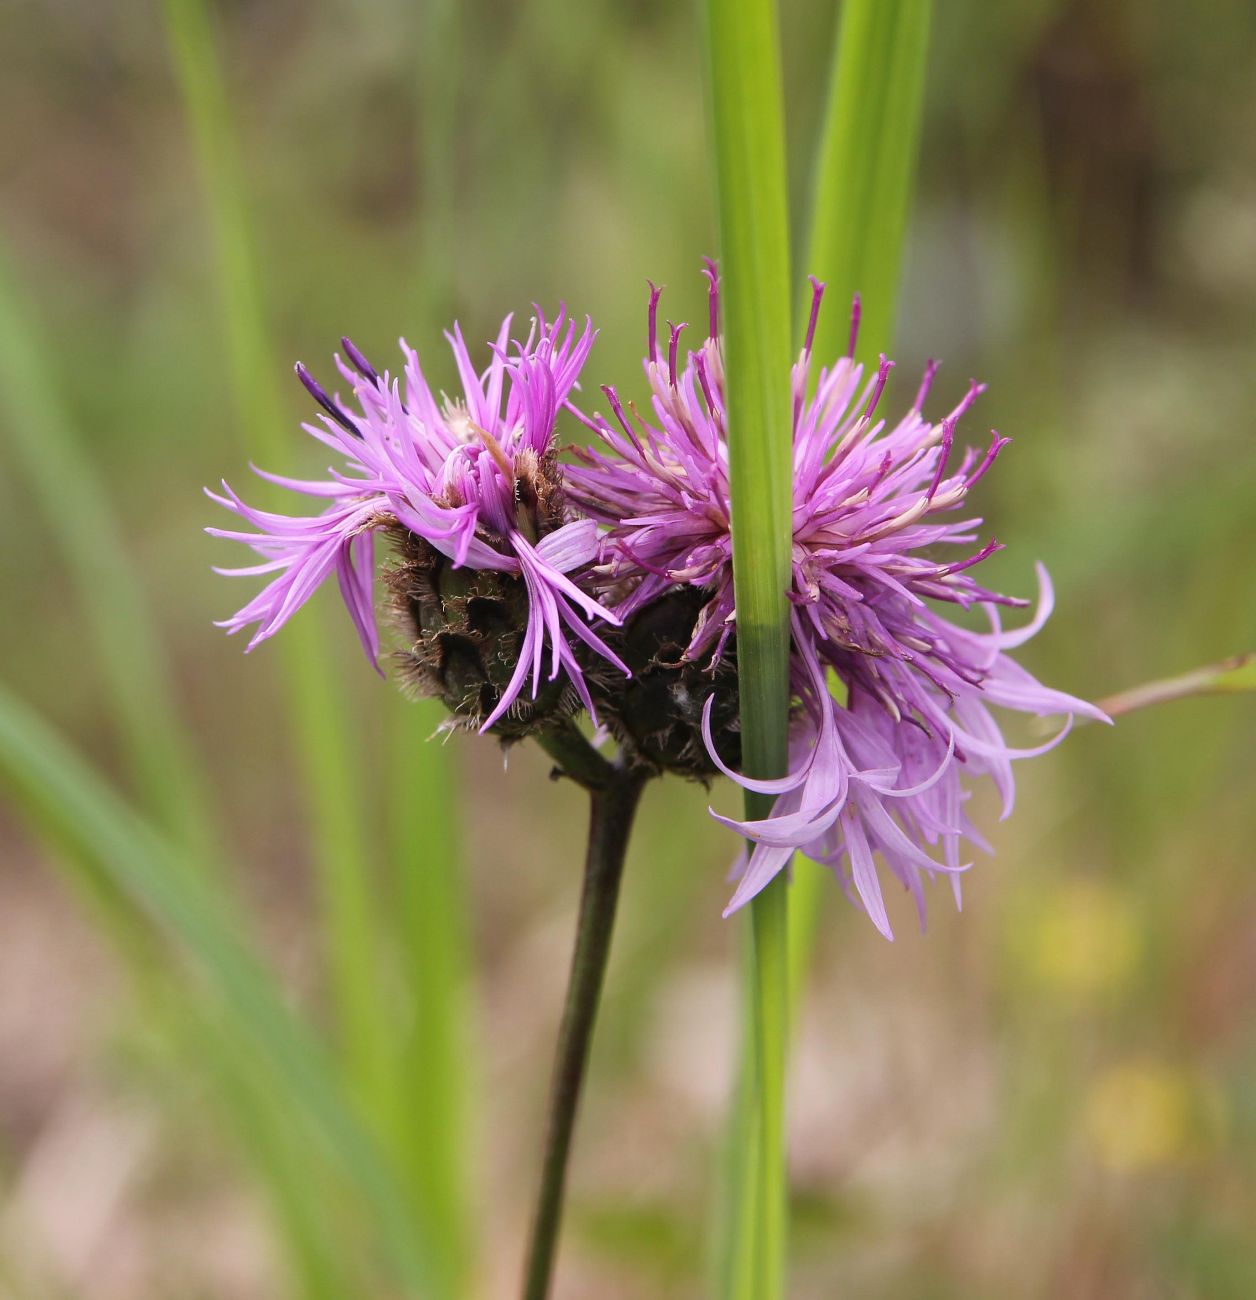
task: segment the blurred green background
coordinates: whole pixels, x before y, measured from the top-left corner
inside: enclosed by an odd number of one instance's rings
[[[119,735],[117,693],[91,622],[93,517],[55,471],[38,490],[29,441],[58,429],[105,490],[120,527],[121,566],[153,608],[242,912],[304,1024],[331,1025],[326,934],[355,902],[317,891],[301,770],[308,740],[285,707],[289,667],[274,642],[249,656],[212,626],[247,590],[208,571],[238,558],[200,529],[219,520],[199,489],[223,476],[245,491],[250,456],[281,472],[320,471],[325,456],[296,426],[309,405],[288,371],[296,357],[323,373],[344,332],[385,365],[399,333],[423,350],[429,376],[453,383],[439,333],[451,316],[482,341],[507,311],[565,301],[602,330],[585,379],[632,384],[644,340],[645,277],[665,283],[668,316],[704,320],[699,258],[715,245],[698,20],[689,4],[234,0],[211,11],[246,207],[222,207],[212,168],[233,164],[212,120],[198,139],[182,96],[200,71],[183,4],[9,0],[0,14],[0,232],[6,263],[0,346],[0,543],[5,555],[3,678],[144,812],[177,827],[183,794],[158,816]],[[1240,697],[1182,703],[1079,734],[1022,773],[1018,810],[968,880],[962,916],[935,887],[927,937],[891,899],[899,939],[890,946],[830,888],[799,1035],[790,1120],[796,1202],[791,1296],[936,1299],[1256,1296],[1256,875],[1252,849],[1256,714]],[[938,410],[976,374],[991,384],[968,433],[994,425],[1016,442],[980,490],[990,528],[1009,548],[990,564],[1001,587],[1030,595],[1035,557],[1054,573],[1058,613],[1021,657],[1051,684],[1094,698],[1256,645],[1256,11],[1249,1],[1034,0],[1017,6],[950,0],[935,9],[919,184],[910,229],[892,393],[905,400],[927,355],[943,357]],[[117,942],[119,906],[34,836],[15,806],[0,813],[0,1296],[108,1300],[400,1293],[381,1273],[371,1219],[330,1173],[324,1189],[301,1131],[282,1134],[283,1089],[252,1098],[250,1065],[180,1009],[199,987],[180,962],[133,960],[152,935]],[[459,1144],[475,1295],[510,1294],[519,1263],[575,902],[583,807],[535,755],[459,736],[415,770],[425,784],[456,771],[456,799],[413,793],[394,754],[421,746],[435,721],[369,672],[330,590],[302,618],[324,647],[367,820],[423,858],[459,839],[467,875],[431,913],[444,940],[468,926],[472,988],[453,1005],[466,1038]],[[645,1298],[703,1295],[735,1036],[735,927],[719,920],[732,841],[705,818],[702,790],[655,785],[633,855],[580,1132],[559,1297]],[[795,220],[801,223],[832,38],[829,5],[785,3],[785,56]],[[384,1028],[419,1015],[387,950],[362,995]],[[406,864],[375,845],[368,893],[388,914]],[[242,329],[241,285],[256,285],[270,340]],[[458,1231],[420,1187],[410,1191],[440,1242]],[[256,239],[255,275],[233,260],[239,226]],[[241,400],[278,380],[283,405]]]

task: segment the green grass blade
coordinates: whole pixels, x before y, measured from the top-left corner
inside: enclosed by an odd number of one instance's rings
[[[210,1009],[203,988],[173,968],[149,916],[116,878],[83,858],[63,829],[44,826],[51,854],[92,912],[98,930],[109,938],[130,976],[137,1017],[147,1036],[165,1044],[174,1067],[200,1081],[210,1080],[212,1098],[272,1204],[294,1283],[305,1300],[329,1300],[348,1293],[339,1257],[333,1255],[321,1227],[328,1217],[323,1178],[316,1176],[309,1142],[295,1143],[283,1135],[294,1126],[285,1091],[274,1085],[274,1072],[259,1070],[245,1035],[238,1034],[220,1008]],[[183,864],[170,854],[170,870],[179,870]],[[239,924],[227,911],[232,926]]]
[[[415,1201],[416,1212],[428,1226],[435,1247],[433,1300],[460,1300],[472,1294],[475,1252],[472,1188],[475,1075],[472,1047],[473,983],[469,906],[462,856],[457,749],[431,739],[446,712],[437,702],[425,700],[408,707],[399,701],[389,712],[387,738],[390,781],[389,861],[399,905],[394,929],[402,982],[412,1017],[399,1042],[397,1156]],[[414,14],[420,75],[416,79],[421,204],[417,232],[417,301],[425,326],[444,328],[457,309],[456,282],[457,206],[458,137],[462,84],[459,61],[461,22],[456,0],[433,0]]]
[[[742,987],[738,1068],[735,1076],[726,1144],[721,1163],[722,1182],[719,1198],[714,1276],[716,1281],[715,1294],[728,1300],[755,1300],[760,1282],[759,1197],[760,1121],[754,1053],[756,1004],[750,993],[756,982],[755,957],[752,931],[747,926],[740,935],[739,960]]]
[[[775,5],[766,0],[708,0],[713,127],[716,158],[731,483],[743,756],[747,772],[757,776],[780,772],[786,760],[786,710],[788,695],[787,591],[789,582],[792,455],[790,432],[790,273],[779,55]]]
[[[288,457],[291,414],[277,387],[278,370],[268,330],[244,181],[237,149],[225,80],[209,7],[204,0],[163,0],[165,23],[178,84],[201,173],[213,239],[218,283],[225,317],[229,373],[244,445],[261,464],[282,465]]]
[[[785,1116],[789,1008],[788,929],[788,892],[783,876],[766,888],[752,903],[754,1035],[758,1120],[750,1138],[752,1151],[757,1148],[759,1177],[754,1207],[758,1229],[759,1247],[755,1264],[759,1282],[752,1295],[772,1298],[786,1295],[786,1256],[788,1244],[788,1181]]]
[[[44,534],[58,550],[75,589],[100,666],[104,699],[110,701],[138,788],[164,828],[189,849],[189,862],[204,863],[212,857],[214,838],[204,775],[179,719],[170,669],[148,604],[129,558],[124,536],[98,474],[58,396],[60,387],[49,363],[51,350],[41,341],[36,323],[20,298],[4,250],[0,248],[0,391],[6,416],[6,444],[21,470],[44,517]]]
[[[341,684],[329,647],[337,643],[316,603],[285,628],[280,647],[294,747],[302,772],[315,858],[320,876],[322,917],[344,1062],[359,1096],[382,1124],[390,1111],[388,1007],[379,994],[376,924],[371,885],[373,857],[361,795],[359,767]],[[165,0],[164,12],[179,85],[187,111],[208,200],[228,350],[234,407],[247,440],[247,458],[282,467],[292,424],[276,384],[280,373],[270,344],[242,175],[236,150],[223,75],[207,7],[202,0]]]
[[[745,770],[756,777],[781,775],[787,763],[788,657],[787,589],[789,584],[792,499],[792,454],[790,388],[790,265],[778,22],[772,0],[708,0],[706,11],[719,222],[733,528],[742,749]],[[787,1205],[784,1133],[784,1088],[788,974],[785,882],[778,879],[752,902],[753,974],[748,992],[753,1008],[759,1191],[734,1198],[740,1208],[756,1202],[754,1220],[732,1231],[734,1291],[772,1300],[784,1293]],[[747,797],[748,814],[763,816],[762,799]],[[756,1124],[738,1120],[737,1131],[749,1142]],[[754,1231],[758,1247],[752,1252],[741,1238]],[[746,1267],[755,1270],[755,1285],[744,1276]]]
[[[471,939],[458,824],[458,780],[452,752],[430,737],[445,713],[435,701],[422,701],[410,708],[399,702],[392,726],[391,864],[396,873],[398,946],[412,1019],[400,1041],[399,1081],[403,1091],[398,1156],[414,1196],[418,1215],[428,1225],[435,1248],[433,1300],[469,1294],[473,1260],[470,1124],[473,1100]]]
[[[362,1285],[351,1271],[348,1227],[341,1213],[343,1202],[333,1195],[300,1124],[294,1123],[285,1094],[270,1071],[258,1071],[229,1019],[211,1014],[185,980],[172,989],[167,971],[163,998],[145,1000],[143,1011],[158,1018],[158,1026],[185,1062],[193,1063],[199,1077],[206,1080],[252,1171],[268,1197],[295,1294],[306,1300],[340,1300]],[[339,1222],[339,1233],[332,1239],[325,1229],[330,1220]]]
[[[416,80],[419,150],[418,163],[421,196],[418,237],[419,259],[419,301],[429,324],[447,325],[448,317],[457,310],[457,256],[450,253],[458,247],[458,126],[464,120],[462,98],[466,82],[462,74],[463,47],[458,0],[428,0],[416,14],[419,74]]]
[[[860,292],[862,305],[859,353],[869,359],[891,348],[922,120],[931,6],[930,0],[845,0],[836,37],[826,115],[816,156],[807,271],[827,283],[826,310],[821,313],[814,346],[817,359],[824,365],[846,350],[848,323],[842,307]],[[791,1004],[796,1010],[813,953],[819,911],[831,874],[809,862],[799,862],[790,893]],[[800,339],[806,327],[806,308],[797,324]]]
[[[417,1236],[402,1194],[367,1134],[344,1106],[331,1065],[318,1044],[286,1006],[274,982],[245,941],[240,929],[212,891],[176,864],[177,852],[115,797],[67,746],[15,697],[0,688],[0,777],[28,818],[63,849],[67,859],[126,897],[173,942],[247,1048],[250,1069],[268,1069],[293,1113],[301,1116],[359,1195],[387,1249],[396,1275],[416,1296],[430,1294],[424,1242]]]
[[[283,660],[286,684],[286,705],[297,750],[319,884],[320,915],[336,1015],[340,1059],[355,1095],[381,1127],[394,1111],[392,1073],[393,1012],[381,991],[379,955],[383,945],[374,894],[373,843],[361,794],[361,753],[349,720],[342,679],[327,648],[335,642],[334,630],[322,610],[308,608],[301,613],[301,622],[284,628]]]
[[[846,0],[842,7],[825,118],[815,164],[814,195],[806,271],[826,282],[829,292],[816,335],[815,354],[824,364],[844,352],[848,326],[842,307],[857,291],[863,296],[859,354],[870,359],[890,347],[898,296],[904,242],[916,168],[923,106],[931,0]],[[798,321],[800,338],[807,320]]]

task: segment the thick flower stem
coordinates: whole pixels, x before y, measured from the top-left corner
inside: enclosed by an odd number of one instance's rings
[[[575,942],[551,1088],[548,1125],[537,1204],[530,1241],[522,1300],[545,1300],[549,1293],[563,1205],[567,1162],[610,947],[611,935],[630,831],[647,774],[618,764],[608,764],[604,782],[589,786],[591,807],[584,879]]]
[[[600,789],[609,783],[616,771],[615,765],[595,749],[572,720],[564,718],[533,734],[540,747],[556,762],[553,774],[556,778],[565,776],[592,792]]]

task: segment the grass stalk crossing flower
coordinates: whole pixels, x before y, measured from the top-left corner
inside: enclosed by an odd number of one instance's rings
[[[743,765],[762,779],[781,776],[786,766],[789,686],[787,592],[789,579],[791,451],[789,438],[790,256],[778,15],[773,0],[707,0],[706,17],[712,136],[725,301],[726,375],[730,435],[728,445],[733,574],[738,620],[738,663]],[[755,1233],[756,1249],[748,1254],[758,1300],[775,1300],[784,1294],[787,1227],[784,1072],[787,1019],[787,916],[781,883],[757,900],[752,915],[754,961],[747,995],[753,1010],[753,1066],[756,1119],[743,1126],[746,1141],[757,1147],[755,1216],[734,1233]],[[746,810],[752,818],[765,811],[752,793]]]

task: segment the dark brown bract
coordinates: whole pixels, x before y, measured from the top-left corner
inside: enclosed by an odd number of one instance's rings
[[[459,567],[421,538],[396,525],[388,531],[396,561],[384,573],[392,614],[403,644],[394,656],[403,682],[419,694],[439,698],[456,720],[469,729],[478,729],[499,703],[520,660],[528,617],[528,595],[523,578],[498,571]],[[542,681],[535,699],[526,690],[494,725],[491,732],[507,742],[521,739],[547,723],[576,713],[580,700],[565,676],[552,681]]]
[[[705,595],[697,588],[678,588],[635,613],[621,629],[614,630],[606,639],[634,674],[628,681],[591,665],[588,676],[599,717],[623,747],[640,761],[660,771],[706,782],[717,774],[702,737],[702,713],[712,695],[712,731],[720,757],[730,766],[740,766],[740,742],[735,645],[730,642],[716,667],[684,658],[705,602]]]

